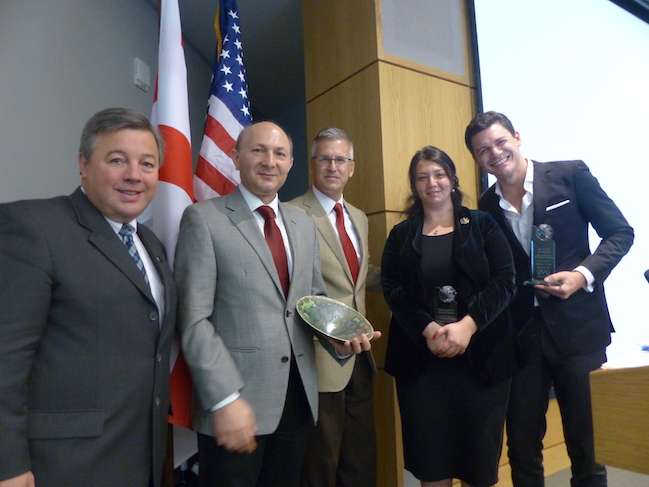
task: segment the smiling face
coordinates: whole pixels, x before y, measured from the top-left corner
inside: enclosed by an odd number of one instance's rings
[[[329,160],[328,163],[320,163],[316,159],[312,158],[310,163],[315,187],[334,201],[339,201],[342,195],[345,185],[354,172],[354,161],[352,160],[352,152],[348,141],[341,139],[323,139],[317,140],[313,151],[314,157],[325,156],[331,159],[342,158],[350,160],[339,166],[334,160]]]
[[[249,191],[266,204],[270,203],[285,182],[293,163],[291,145],[288,137],[281,128],[271,122],[261,122],[246,128],[240,137],[238,147],[233,150],[231,156],[235,166],[240,172],[241,184]]]
[[[441,209],[452,205],[451,196],[452,184],[444,168],[439,164],[430,160],[425,159],[421,159],[417,164],[415,172],[415,190],[424,208],[433,209]]]
[[[94,145],[89,161],[81,152],[78,159],[81,175],[81,183],[86,195],[92,204],[105,216],[117,222],[128,223],[138,217],[146,208],[154,197],[157,186],[160,162],[155,138],[151,132],[144,130],[123,129],[112,132],[96,134]]]
[[[513,178],[517,174],[526,170],[526,161],[520,150],[521,141],[520,134],[516,131],[513,136],[508,130],[496,122],[488,128],[478,133],[471,138],[472,152],[475,162],[487,172],[494,175],[499,180],[503,179],[505,180]]]

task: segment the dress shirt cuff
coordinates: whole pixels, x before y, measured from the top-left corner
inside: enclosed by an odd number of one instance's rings
[[[579,272],[584,276],[586,280],[586,285],[582,288],[590,293],[594,291],[594,283],[595,279],[591,272],[585,267],[580,265],[573,270]]]
[[[335,353],[338,359],[340,360],[344,360],[349,358],[354,354],[340,354],[337,349],[334,348]]]
[[[209,412],[213,412],[224,407],[225,406],[233,402],[241,396],[240,392],[235,392],[209,409]]]

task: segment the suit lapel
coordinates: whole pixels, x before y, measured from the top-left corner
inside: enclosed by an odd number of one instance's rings
[[[173,278],[171,274],[170,267],[162,248],[160,245],[155,245],[151,238],[155,238],[149,233],[150,231],[148,228],[142,231],[138,230],[138,236],[144,245],[151,260],[160,278],[164,288],[165,304],[165,316],[169,315],[170,308],[173,298],[171,294],[172,290],[172,286],[170,284]]]
[[[353,282],[350,270],[342,248],[340,240],[334,229],[328,216],[311,188],[304,195],[304,204],[307,214],[312,217],[315,222],[319,232],[322,236],[324,241],[331,250],[345,271],[346,278]],[[356,228],[357,224],[352,220]]]
[[[91,232],[88,240],[110,261],[146,296],[155,303],[149,287],[145,281],[142,274],[129,254],[125,246],[103,216],[90,202],[79,187],[69,198],[77,216],[79,224],[85,227]]]
[[[533,182],[534,194],[534,224],[538,225],[544,222],[545,218],[546,208],[548,206],[549,196],[548,190],[551,188],[550,174],[551,164],[548,164],[533,162],[534,166],[534,178]]]
[[[228,216],[232,222],[250,244],[253,249],[258,255],[264,267],[271,277],[281,295],[284,296],[282,287],[276,267],[271,252],[254,216],[238,188],[222,198],[226,198],[226,207],[229,211]],[[282,212],[283,219],[288,233],[288,227],[287,220]],[[293,253],[293,272],[295,272],[295,253]]]

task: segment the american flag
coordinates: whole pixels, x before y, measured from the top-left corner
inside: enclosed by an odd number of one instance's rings
[[[240,26],[236,0],[220,0],[215,20],[215,28],[217,43],[205,128],[194,178],[194,193],[197,201],[227,194],[233,190],[240,182],[239,174],[232,162],[230,155],[239,134],[244,127],[252,123],[243,58]]]

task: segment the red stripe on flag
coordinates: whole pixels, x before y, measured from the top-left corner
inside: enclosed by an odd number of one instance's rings
[[[205,136],[209,137],[226,155],[230,156],[231,152],[235,148],[236,142],[225,129],[220,122],[210,115],[208,115],[205,128]]]
[[[178,356],[174,364],[173,369],[170,375],[170,389],[172,410],[168,417],[168,422],[191,429],[192,389],[193,385],[188,367],[181,352]]]
[[[165,125],[159,125],[158,128],[165,141],[165,162],[160,169],[159,178],[162,181],[168,182],[180,187],[194,200],[193,193],[193,178],[191,162],[192,156],[190,144],[184,134],[172,127]]]
[[[196,176],[220,195],[224,195],[228,194],[236,188],[236,185],[233,183],[221,173],[205,159],[201,156],[199,156],[196,171]]]

